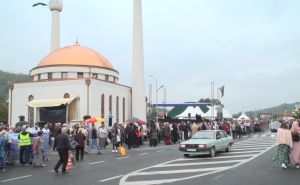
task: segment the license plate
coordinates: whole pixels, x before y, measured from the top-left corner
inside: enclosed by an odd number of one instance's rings
[[[187,149],[187,151],[192,152],[196,152],[196,149]]]

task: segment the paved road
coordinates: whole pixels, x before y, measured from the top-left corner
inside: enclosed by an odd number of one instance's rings
[[[127,157],[123,158],[117,153],[105,152],[101,155],[91,154],[86,157],[84,161],[77,164],[70,174],[66,175],[55,175],[51,172],[57,157],[57,154],[51,155],[51,159],[47,167],[43,168],[33,168],[29,166],[22,167],[10,168],[6,173],[0,173],[0,184],[11,185],[33,185],[37,184],[44,185],[53,184],[76,185],[125,185],[162,184],[166,183],[182,185],[190,185],[202,183],[209,184],[258,184],[271,185],[279,183],[281,178],[284,179],[289,176],[288,182],[297,182],[294,180],[299,179],[300,172],[295,169],[289,169],[282,172],[282,169],[271,161],[274,150],[275,139],[273,134],[266,134],[262,135],[255,135],[249,138],[245,138],[235,143],[231,153],[221,152],[213,159],[206,156],[199,157],[185,158],[178,152],[177,146],[161,146],[157,148],[140,148],[129,151]],[[286,185],[292,183],[282,183]]]

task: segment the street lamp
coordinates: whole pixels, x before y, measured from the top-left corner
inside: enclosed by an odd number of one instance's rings
[[[157,78],[152,75],[149,75],[149,77],[153,78],[155,81],[156,97],[156,104],[155,108],[156,118],[156,123],[158,123],[158,108],[157,110],[158,96],[157,95],[159,90],[164,87],[163,85],[158,88],[157,87]]]

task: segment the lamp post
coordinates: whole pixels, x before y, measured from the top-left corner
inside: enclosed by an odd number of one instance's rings
[[[157,78],[152,75],[149,75],[149,77],[153,78],[155,80],[155,84],[156,96],[156,104],[155,109],[156,119],[156,123],[158,123],[158,108],[157,110],[158,96],[157,95],[159,90],[164,87],[163,85],[158,88],[157,87]]]

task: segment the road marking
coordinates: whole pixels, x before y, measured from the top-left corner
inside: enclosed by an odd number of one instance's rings
[[[188,166],[203,165],[216,164],[220,164],[233,163],[245,161],[245,159],[241,160],[233,160],[223,161],[219,161],[203,162],[188,163],[172,164],[166,164],[160,165],[160,164],[155,167],[169,167],[184,166]]]
[[[270,137],[274,138],[275,136],[275,134],[272,134]]]
[[[265,146],[255,145],[249,146],[245,146],[241,145],[239,146],[234,146],[230,148],[232,149],[236,149],[249,148],[266,148],[272,145]]]
[[[239,154],[248,153],[246,154],[251,153],[260,153],[260,151],[242,151],[236,152],[232,151],[229,153],[222,153],[222,155],[228,155],[235,154]],[[231,155],[234,156],[236,155]]]
[[[127,181],[130,176],[134,176],[136,174],[140,172],[145,173],[149,172],[150,173],[149,171],[145,172],[145,170],[148,170],[152,168],[156,168],[169,166],[174,165],[169,163],[171,163],[182,160],[182,158],[181,158],[169,161],[155,165],[140,169],[127,174],[122,177],[119,182],[119,185],[152,185],[157,184],[155,185],[166,183],[171,183],[186,180],[200,177],[217,173],[224,171],[222,169],[214,171],[210,171],[206,173],[198,174],[190,176],[182,177],[183,178],[169,179],[162,179],[158,180],[154,179],[153,180],[137,181]],[[248,159],[242,160],[236,164],[228,166],[227,165],[228,168],[224,170],[235,168],[244,164],[262,155],[266,152],[270,150],[275,146],[274,141],[270,147],[266,147],[266,149],[260,149],[260,151],[243,151],[228,153],[221,153],[228,155],[228,154],[243,153],[257,153]],[[248,141],[252,141],[249,138]],[[184,166],[185,164],[181,165]],[[203,164],[205,163],[200,163]],[[209,163],[212,164],[214,163]]]
[[[155,151],[158,152],[162,152],[166,150],[157,150],[159,151]]]
[[[217,180],[225,175],[223,174],[221,174],[213,178],[213,180]]]
[[[171,183],[184,180],[191,179],[191,177],[187,177],[183,178],[171,179],[153,180],[145,181],[135,181],[127,182],[125,181],[128,176],[126,175],[121,178],[119,185],[154,185],[167,183]],[[223,171],[221,170],[217,170],[219,171],[213,171],[197,175],[193,176],[192,177],[193,178],[200,177],[212,174]]]
[[[4,180],[0,181],[0,182],[4,183],[2,182],[7,182],[20,179],[25,178],[31,177],[33,175],[25,175],[27,176],[22,176],[14,178]]]
[[[246,143],[249,144],[273,144],[276,142],[274,141],[268,141],[254,140],[250,140],[248,141],[243,141],[238,143],[241,144]]]
[[[106,161],[99,161],[95,162],[89,163],[90,165],[97,164],[105,162]]]
[[[260,153],[248,159],[243,162],[237,164],[233,166],[232,167],[232,168],[236,168],[254,159],[262,155],[266,152],[270,150],[275,146],[277,145],[275,144],[271,146]]]
[[[251,144],[245,143],[243,144],[237,144],[232,146],[232,147],[239,146],[264,146],[268,147],[274,144],[275,143],[269,144]]]
[[[124,175],[119,175],[117,176],[116,176],[109,178],[98,181],[99,182],[104,182],[115,179],[122,177]]]
[[[141,156],[149,154],[150,153],[140,153],[142,154],[137,154]]]
[[[190,173],[210,171],[223,170],[229,169],[231,167],[214,167],[212,168],[208,168],[192,169],[177,170],[167,171],[168,170],[164,171],[153,171],[143,172],[139,172],[131,174],[132,176],[145,175],[154,175],[171,174],[179,174]]]
[[[232,158],[247,157],[251,157],[254,155],[252,154],[248,154],[244,155],[238,155],[222,156],[217,156],[213,158],[209,157],[210,158],[187,158],[189,159],[185,158],[180,159],[177,161],[188,161],[197,160],[199,161],[205,159],[203,160],[208,160],[221,159]],[[247,153],[249,153],[248,151]]]
[[[122,159],[130,158],[130,156],[125,156],[127,157],[119,157],[115,159],[119,159],[117,160]]]
[[[235,151],[240,151],[253,150],[262,150],[262,151],[267,147],[261,148],[263,147],[254,147],[250,148],[236,148],[232,149],[233,153]]]

